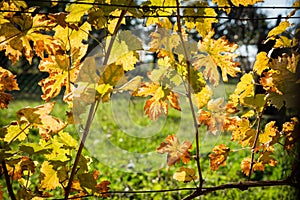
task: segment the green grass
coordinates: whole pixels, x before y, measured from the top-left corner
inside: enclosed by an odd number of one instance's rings
[[[150,155],[147,159],[147,152],[152,152],[156,155],[155,150],[168,134],[179,134],[181,142],[185,139],[189,139],[193,133],[193,127],[183,122],[183,118],[188,121],[192,118],[181,115],[178,111],[171,109],[167,118],[152,126],[153,122],[143,115],[143,105],[139,100],[128,103],[128,101],[119,100],[111,104],[107,103],[100,106],[94,122],[91,128],[91,132],[86,144],[87,149],[83,153],[92,157],[94,161],[92,167],[98,169],[102,180],[106,179],[111,182],[111,189],[114,191],[127,191],[172,189],[182,187],[195,187],[194,183],[179,183],[172,178],[174,172],[180,169],[179,165],[168,167],[164,165],[163,167],[154,169],[150,167],[166,163],[165,157],[161,160],[153,160],[154,156]],[[244,181],[248,178],[240,171],[240,163],[243,158],[250,155],[251,151],[248,149],[239,150],[229,156],[226,166],[222,167],[217,171],[211,171],[209,167],[209,154],[214,146],[223,143],[233,150],[237,150],[241,148],[240,144],[230,142],[231,136],[227,134],[219,135],[211,135],[207,134],[204,128],[200,128],[201,138],[201,165],[205,182],[205,187],[214,186],[230,182],[235,182]],[[288,187],[260,187],[242,191],[235,189],[224,190],[212,193],[199,199],[247,199],[251,200],[262,199],[293,199],[295,191],[295,189]],[[289,173],[292,160],[292,155],[288,155],[282,151],[281,146],[278,145],[274,147],[278,150],[276,156],[278,163],[277,167],[266,167],[265,172],[255,172],[253,176],[253,180],[275,180],[285,178]],[[16,112],[20,109],[26,106],[37,106],[43,104],[43,102],[34,100],[24,99],[19,99],[10,103],[8,109],[0,111],[0,126],[8,125],[12,120],[16,120]],[[190,191],[177,191],[179,192],[159,193],[131,194],[113,194],[113,199],[180,199],[188,194]],[[57,101],[54,109],[52,113],[53,115],[66,120],[65,112],[68,110],[67,105],[61,101]],[[71,135],[78,139],[77,129],[71,126],[67,128]],[[229,84],[224,86],[227,94],[233,90],[233,86]],[[196,163],[193,161],[188,164],[189,167],[196,169]],[[130,168],[130,162],[138,163],[134,168]],[[150,162],[150,164],[144,162],[145,160]],[[154,133],[150,132],[155,129]]]

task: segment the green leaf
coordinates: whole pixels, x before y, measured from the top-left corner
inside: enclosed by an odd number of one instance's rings
[[[266,95],[264,94],[258,94],[254,96],[246,97],[244,99],[244,103],[247,105],[254,107],[258,112],[262,112],[263,109],[265,104],[266,104]]]
[[[141,50],[143,49],[142,43],[134,34],[133,35],[131,31],[127,30],[123,31],[121,31],[118,36],[118,40],[120,41],[124,41],[126,44],[128,48],[128,51]]]
[[[49,154],[50,152],[50,148],[44,147],[36,143],[25,143],[19,146],[19,150],[31,155],[36,154]]]
[[[87,190],[90,194],[90,192],[94,193],[96,189],[95,187],[97,184],[97,183],[92,174],[88,173],[82,173],[84,174],[79,174],[78,177],[80,184],[80,186]]]

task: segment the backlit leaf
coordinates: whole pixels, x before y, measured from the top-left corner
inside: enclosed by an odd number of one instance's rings
[[[68,22],[72,23],[81,22],[81,17],[82,19],[83,15],[87,13],[89,9],[93,7],[94,0],[81,0],[81,2],[90,3],[92,4],[81,4],[71,3],[68,5],[67,6],[65,10],[68,12],[70,12],[67,17],[66,20]]]
[[[23,54],[30,63],[32,62],[32,58],[34,55],[32,45],[29,43],[33,42],[37,55],[43,56],[44,51],[49,54],[55,53],[59,49],[59,45],[57,41],[50,36],[42,33],[42,31],[48,30],[52,26],[51,21],[46,19],[45,15],[37,14],[33,17],[29,13],[23,14],[13,17],[9,23],[8,22],[0,25],[0,33],[1,37],[0,50],[5,50],[5,53],[11,60],[14,64]]]
[[[44,147],[36,143],[25,143],[19,146],[19,150],[24,152],[30,155],[35,154],[45,154],[50,153],[50,148]]]
[[[57,172],[53,167],[48,161],[44,161],[41,166],[40,172],[41,172],[39,179],[40,179],[40,183],[39,187],[40,189],[51,190],[55,189],[55,188],[60,186],[59,180],[57,176]]]
[[[25,123],[20,124],[16,122],[12,122],[6,129],[7,133],[5,134],[4,141],[9,143],[15,140],[17,140],[22,141],[26,139],[27,135],[29,132],[29,128],[28,124],[23,124]]]
[[[168,106],[166,102],[161,100],[156,100],[153,96],[152,98],[147,100],[144,107],[145,114],[148,115],[149,118],[153,120],[157,120],[162,114],[167,115],[168,113]]]
[[[219,79],[218,67],[221,68],[223,81],[228,82],[227,74],[233,77],[240,71],[239,66],[238,68],[239,63],[232,60],[238,56],[233,52],[238,48],[238,44],[230,43],[224,36],[216,40],[213,39],[214,31],[211,31],[208,35],[204,37],[202,41],[199,41],[198,45],[199,51],[205,53],[196,56],[196,60],[193,62],[193,66],[197,69],[204,67],[203,76],[208,80],[216,87],[219,83]]]
[[[16,76],[14,75],[9,71],[1,67],[0,68],[0,108],[3,109],[8,107],[9,102],[13,99],[11,94],[5,93],[5,91],[19,90],[19,88],[15,78]]]
[[[270,58],[268,57],[266,52],[261,52],[257,54],[255,64],[254,62],[253,71],[254,71],[259,75],[261,75],[264,70],[268,69],[268,63]]]
[[[247,176],[248,176],[250,172],[250,168],[251,158],[249,157],[245,158],[244,158],[241,163],[241,168],[243,173]]]
[[[230,98],[233,103],[237,104],[239,103],[244,104],[244,98],[246,97],[253,96],[254,94],[254,79],[252,74],[251,73],[247,73],[242,76],[240,81],[237,85],[235,90],[233,94],[230,95]]]
[[[161,154],[166,153],[167,153],[167,160],[168,166],[171,166],[175,164],[175,163],[179,163],[181,158],[183,163],[187,163],[190,161],[191,155],[189,151],[192,147],[192,143],[188,141],[184,141],[181,145],[179,142],[178,138],[174,135],[168,135],[165,142],[162,142],[158,148],[157,147],[157,152]]]
[[[185,167],[181,167],[179,171],[178,171],[173,174],[173,178],[178,181],[188,183],[186,182],[190,182],[197,179],[196,172],[194,169],[189,168]]]
[[[271,37],[276,36],[280,34],[286,30],[290,25],[291,24],[287,21],[282,21],[284,22],[281,22],[278,26],[274,28],[269,32],[267,37]]]
[[[221,166],[225,166],[226,164],[226,160],[231,149],[224,144],[220,144],[222,145],[216,146],[214,147],[211,154],[209,155],[210,161],[210,168],[213,170],[219,170],[217,169]]]
[[[276,138],[278,141],[279,137],[279,133],[278,128],[275,124],[276,123],[275,121],[271,121],[265,125],[265,129],[263,133],[260,133],[259,138],[259,142],[263,143],[265,145],[269,145],[276,142]]]
[[[22,109],[17,112],[18,120],[21,122],[25,122],[29,123],[36,128],[38,128],[41,135],[47,136],[50,134],[56,133],[65,128],[66,124],[62,121],[59,119],[55,117],[50,115],[50,113],[52,110],[55,104],[55,102],[51,102],[53,103],[48,103],[32,108],[28,107]]]
[[[210,99],[213,93],[212,92],[212,91],[209,86],[206,85],[201,91],[195,94],[192,94],[192,98],[194,103],[197,105],[198,109],[200,109],[204,107]]]
[[[55,97],[60,94],[62,87],[66,86],[65,95],[65,96],[69,95],[72,91],[72,87],[71,82],[75,82],[80,67],[78,62],[75,66],[70,66],[69,59],[71,59],[68,55],[57,55],[55,56],[49,56],[49,57],[42,60],[41,61],[39,67],[40,71],[49,73],[49,76],[47,78],[43,79],[39,82],[39,84],[42,88],[43,94],[41,98],[47,102],[51,100],[50,99]],[[75,54],[73,58],[72,59],[74,62],[79,61],[78,59],[84,55],[82,55],[78,58]]]
[[[211,99],[207,104],[207,109],[210,111],[206,111],[202,109],[199,110],[199,117],[197,118],[199,123],[204,125],[207,126],[208,132],[209,130],[212,134],[216,134],[219,131],[223,131],[224,129],[224,122],[226,115],[225,109],[224,100],[223,98],[219,98],[217,99]]]
[[[273,153],[269,151],[267,151],[263,152],[260,156],[259,155],[258,162],[260,162],[265,165],[266,164],[270,165],[268,166],[274,166],[272,167],[276,166],[277,162],[276,159],[275,159],[272,157],[271,156]]]

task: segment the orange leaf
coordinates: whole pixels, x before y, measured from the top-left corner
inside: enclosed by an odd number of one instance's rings
[[[223,81],[228,82],[227,74],[233,77],[241,70],[238,68],[239,63],[232,60],[238,55],[233,53],[238,47],[238,44],[230,43],[224,36],[216,40],[213,39],[214,31],[211,31],[204,37],[202,41],[199,41],[199,51],[202,52],[207,53],[207,55],[199,54],[193,64],[196,69],[205,68],[203,72],[204,77],[207,79],[216,87],[219,83],[219,78],[220,80],[219,73],[217,67],[221,67]]]
[[[250,168],[251,158],[249,157],[245,158],[244,158],[241,163],[241,168],[243,173],[247,176],[248,176],[250,172]]]
[[[213,153],[209,155],[210,161],[210,168],[213,170],[219,170],[217,169],[221,166],[225,166],[226,164],[226,160],[231,149],[224,144],[220,144],[222,145],[216,146],[212,149]]]
[[[156,120],[163,114],[167,115],[168,111],[168,107],[166,102],[161,100],[158,101],[154,99],[154,97],[146,101],[146,103],[144,107],[145,114],[147,114],[150,119],[155,120]]]
[[[96,189],[98,193],[100,193],[102,197],[110,197],[110,192],[109,194],[110,186],[109,188],[110,182],[106,180],[105,180],[103,181],[102,181],[95,186]]]
[[[179,95],[176,93],[170,92],[170,93],[167,97],[167,98],[170,103],[171,107],[172,107],[180,111],[181,111],[181,109],[178,101]]]
[[[2,109],[7,108],[8,105],[11,100],[13,99],[11,94],[5,93],[5,91],[19,90],[18,84],[17,83],[15,79],[16,76],[14,75],[9,71],[1,67],[0,68],[0,108]]]
[[[176,162],[179,163],[181,158],[183,163],[187,164],[190,160],[191,155],[189,151],[188,150],[192,148],[192,146],[191,142],[187,141],[185,141],[181,144],[179,144],[178,138],[174,135],[168,135],[166,139],[166,142],[162,142],[158,148],[157,147],[157,152],[161,154],[166,153],[167,153],[167,160],[168,166],[171,166],[175,164]]]
[[[299,135],[300,128],[298,119],[295,117],[291,118],[291,121],[283,123],[282,132],[285,138],[284,148],[288,150],[288,151],[291,150],[292,147],[294,147],[296,142],[299,141],[300,138]]]
[[[35,127],[39,129],[39,133],[42,135],[47,135],[51,134],[56,133],[65,128],[66,124],[62,121],[59,119],[55,117],[50,115],[50,113],[52,110],[54,106],[55,102],[51,102],[53,103],[49,103],[32,108],[29,107],[21,109],[17,112],[18,120],[21,122],[27,122],[31,124]]]

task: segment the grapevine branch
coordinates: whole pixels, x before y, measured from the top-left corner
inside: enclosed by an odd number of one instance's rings
[[[13,191],[12,184],[10,183],[10,179],[6,165],[5,160],[4,160],[1,162],[4,174],[7,187],[9,195],[12,200],[16,200],[16,199],[15,195]]]
[[[84,147],[85,141],[89,132],[89,130],[91,126],[94,115],[98,107],[99,101],[100,100],[95,100],[91,105],[89,112],[88,117],[86,124],[80,144],[74,163],[68,183],[68,184],[65,190],[65,198],[63,199],[67,200],[69,195],[71,191],[72,184],[76,173],[78,164],[80,159],[81,154]],[[121,24],[121,22],[127,11],[128,10],[122,10],[121,14],[114,31],[112,39],[111,38],[110,43],[107,51],[105,57],[103,64],[104,66],[107,64],[111,50],[112,50],[113,43],[115,39],[115,36]],[[132,0],[131,0],[130,5],[132,2]]]
[[[191,86],[192,85],[188,84],[187,89],[187,95],[190,107],[192,114],[195,131],[196,143],[196,158],[197,166],[200,182],[199,187],[201,191],[201,189],[204,181],[203,179],[200,162],[200,157],[199,136],[198,125],[195,113],[191,95]],[[180,14],[179,5],[179,0],[176,0],[177,8],[177,24],[178,28],[177,32],[179,33],[180,39],[184,50],[184,54],[186,62],[187,68],[187,75],[189,81],[190,79],[190,64],[188,55],[184,42],[182,35],[181,26]]]
[[[190,200],[200,196],[205,195],[212,192],[220,190],[228,189],[232,189],[234,188],[242,190],[246,190],[253,187],[272,186],[282,186],[286,185],[288,186],[292,186],[294,185],[291,177],[289,176],[288,178],[283,180],[263,181],[247,181],[243,182],[231,183],[221,185],[213,187],[203,187],[202,190],[197,190],[183,199],[184,200]]]
[[[201,191],[197,188],[176,188],[172,189],[156,190],[148,190],[126,191],[111,191],[99,193],[103,195],[106,194],[138,194],[157,193],[175,192],[178,191],[186,191],[195,190],[193,193],[185,197],[184,200],[188,200],[193,199],[199,196],[205,195],[209,193],[221,190],[230,189],[234,189],[246,190],[250,188],[259,187],[266,186],[264,187],[279,186],[294,186],[294,181],[293,183],[292,179],[290,175],[289,177],[283,180],[260,181],[248,181],[232,183],[223,184],[218,186],[210,187],[202,187],[202,191]],[[95,196],[91,194],[87,194],[89,195],[81,196],[81,198],[87,197],[91,197]],[[68,199],[76,199],[79,197],[71,197]],[[59,199],[55,198],[55,200],[61,200],[63,199]]]
[[[257,118],[258,124],[256,129],[256,133],[253,145],[251,149],[251,159],[249,173],[248,177],[248,181],[250,181],[253,168],[254,162],[254,158],[255,150],[257,143],[261,127],[261,122],[263,113],[265,108],[267,104],[267,102],[266,102],[263,108],[263,109],[259,114]]]

